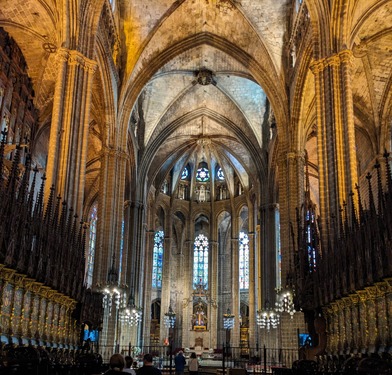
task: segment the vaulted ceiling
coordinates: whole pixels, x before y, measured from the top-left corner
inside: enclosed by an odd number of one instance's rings
[[[108,68],[99,65],[94,81],[86,186],[87,195],[93,193],[99,177],[99,153],[105,141],[105,127],[107,122],[112,126],[120,128],[120,124],[128,123],[134,146],[130,151],[139,157],[138,173],[151,183],[158,177],[161,181],[174,165],[182,165],[199,154],[201,145],[208,145],[209,153],[224,167],[233,169],[246,184],[259,183],[266,172],[266,157],[271,131],[268,119],[270,106],[275,112],[278,134],[290,134],[290,101],[287,97],[290,77],[287,73],[287,64],[290,15],[294,2],[290,0],[176,0],[111,0],[114,5],[112,19],[116,31],[110,33],[116,40],[116,73],[113,77],[114,86],[118,84],[118,92],[113,95],[115,120],[107,120],[107,105],[103,93],[105,89],[101,71]],[[348,26],[346,38],[354,52],[353,69],[353,89],[359,157],[367,160],[367,148],[376,154],[383,124],[390,115],[392,58],[391,27],[392,13],[390,0],[352,0],[348,9],[350,22]],[[66,10],[71,3],[76,8],[84,1],[26,0],[0,0],[0,26],[5,28],[16,41],[24,53],[36,95],[35,103],[41,112],[41,138],[37,143],[44,149],[49,133],[51,110],[57,76],[56,52],[61,48],[74,48],[73,33],[78,36],[78,24],[84,12],[104,14],[111,5],[108,0],[96,1],[78,11],[78,16],[69,23],[70,15]],[[303,85],[301,123],[309,134],[315,118],[313,74],[309,71]],[[317,165],[316,142],[312,141],[308,148],[313,165]],[[312,9],[319,1],[307,0]],[[100,60],[97,52],[91,58]]]

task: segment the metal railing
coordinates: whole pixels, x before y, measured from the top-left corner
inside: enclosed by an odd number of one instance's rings
[[[219,369],[224,373],[229,369],[245,369],[248,374],[270,373],[274,367],[291,368],[293,362],[299,359],[298,353],[298,349],[272,348],[251,348],[224,346],[223,349],[207,350],[198,353],[198,356],[201,372],[205,372],[208,369]],[[151,345],[151,346],[136,347],[132,346],[100,346],[99,351],[102,356],[104,363],[108,363],[111,355],[115,353],[119,353],[132,356],[139,367],[142,366],[142,359],[144,354],[149,353],[153,356],[154,365],[159,368],[174,374],[174,358],[179,349],[168,346]],[[184,351],[186,359],[194,349],[189,351]]]

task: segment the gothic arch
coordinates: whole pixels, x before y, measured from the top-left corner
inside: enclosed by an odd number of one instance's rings
[[[216,48],[228,54],[248,68],[255,80],[265,91],[272,104],[278,124],[282,125],[287,123],[288,114],[284,103],[286,102],[285,91],[282,84],[278,85],[281,81],[275,72],[271,71],[272,61],[269,67],[262,68],[256,60],[237,46],[219,36],[208,33],[201,33],[184,39],[176,44],[172,45],[162,52],[157,55],[150,61],[144,64],[147,68],[142,70],[132,82],[124,90],[121,95],[120,100],[122,104],[120,108],[121,134],[125,134],[132,109],[137,97],[143,88],[152,77],[154,73],[166,63],[174,58],[180,53],[199,45],[205,44]]]

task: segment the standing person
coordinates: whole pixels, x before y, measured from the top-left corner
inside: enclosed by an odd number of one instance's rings
[[[143,366],[139,368],[136,372],[137,375],[162,375],[161,371],[157,368],[153,366],[153,358],[151,354],[148,353],[144,355],[143,360]]]
[[[106,375],[115,375],[122,371],[125,365],[125,361],[123,356],[122,355],[117,353],[118,354],[114,354],[111,356],[109,366],[110,366],[109,370],[104,373]]]
[[[195,352],[192,352],[190,358],[189,363],[188,361],[188,366],[190,375],[198,375],[198,373],[199,363],[197,358]]]
[[[184,358],[183,351],[179,351],[176,357],[175,358],[175,369],[176,375],[184,375],[184,370],[186,363],[185,356]]]
[[[136,371],[132,368],[133,362],[133,358],[130,356],[126,356],[125,359],[125,368],[123,370],[124,373],[129,373],[133,375],[136,375]]]

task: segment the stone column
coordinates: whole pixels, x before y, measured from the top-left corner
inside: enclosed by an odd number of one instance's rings
[[[143,312],[143,345],[150,345],[150,337],[151,317],[151,313],[152,287],[152,279],[150,276],[150,280],[146,280],[144,297],[146,302]],[[146,248],[151,250],[151,255],[154,244],[155,230],[148,230],[146,233]],[[145,265],[146,274],[152,275],[152,256],[151,256],[146,260]],[[161,340],[162,338],[162,327],[163,323],[162,320],[164,312],[165,312],[161,303]],[[164,255],[167,250],[164,246]],[[133,328],[132,331],[136,331]],[[162,341],[159,343],[162,344]],[[132,340],[134,339],[132,336]],[[134,342],[132,341],[132,345]]]
[[[100,291],[107,285],[109,272],[113,266],[118,275],[117,280],[110,281],[115,285],[124,286],[120,284],[120,256],[122,223],[124,216],[124,198],[126,167],[128,158],[127,154],[120,150],[109,148],[104,146],[101,152],[100,189],[99,188],[98,207],[97,238],[93,274],[93,287]],[[113,345],[118,344],[120,331],[118,327],[118,313],[113,303],[110,317],[105,311],[103,330],[108,333],[106,337],[103,334],[100,339],[100,345]],[[121,271],[129,274],[128,270]],[[124,283],[128,281],[123,278]]]
[[[115,268],[119,272],[120,262],[120,253],[121,231],[123,216],[123,209],[125,182],[125,176],[126,162],[128,157],[124,152],[106,147],[103,147],[101,153],[101,162],[100,185],[98,203],[97,243],[96,244],[93,280],[93,285],[99,284],[102,285],[107,282],[108,272],[112,265],[114,254]]]
[[[240,308],[240,300],[239,277],[239,251],[238,230],[235,236],[237,238],[232,238],[231,245],[232,271],[231,285],[232,295],[231,301],[228,305],[223,311],[223,313],[226,313],[227,308],[230,308],[231,312],[235,317],[235,321],[234,326],[230,333],[230,345],[234,347],[239,347],[240,341],[240,326],[239,322]],[[237,228],[237,225],[233,225],[233,228]],[[234,220],[238,220],[235,217]]]
[[[249,344],[251,348],[256,347],[256,337],[257,333],[256,324],[256,313],[257,309],[256,286],[257,278],[256,280],[257,270],[257,264],[259,256],[255,247],[255,232],[248,232],[249,246]],[[254,212],[250,210],[249,212]]]
[[[49,142],[47,172],[47,179],[45,197],[49,197],[49,190],[53,183],[56,187],[57,191],[80,218],[82,215],[85,174],[87,155],[87,146],[93,75],[97,65],[95,61],[89,59],[76,50],[60,48],[57,57],[58,63],[57,68],[58,70],[54,96],[51,129]]]
[[[193,301],[192,295],[193,291],[193,240],[186,240],[184,247],[184,284],[182,306],[182,346],[193,347],[195,346],[194,338],[191,331],[192,327]],[[192,229],[191,230],[188,238],[194,238],[194,233]]]
[[[216,348],[218,344],[217,338],[218,324],[218,315],[217,306],[216,302],[218,301],[218,277],[217,273],[218,269],[218,242],[214,240],[210,241],[211,260],[211,264],[210,271],[211,269],[210,284],[210,294],[211,300],[208,305],[209,313],[209,323],[208,325],[210,333],[210,337],[208,347],[211,348]]]
[[[311,67],[315,77],[318,142],[319,175],[320,187],[320,203],[322,227],[327,228],[326,223],[332,215],[339,218],[339,206],[348,201],[350,191],[355,191],[355,185],[357,181],[357,166],[355,148],[355,136],[351,80],[351,70],[352,52],[348,50],[343,50],[331,56],[315,61]]]
[[[161,305],[161,310],[160,333],[160,340],[161,344],[164,337],[166,337],[170,340],[169,335],[171,331],[165,326],[164,322],[164,318],[165,314],[169,311],[169,307],[171,303],[171,287],[173,276],[175,269],[176,265],[172,264],[171,259],[171,244],[172,244],[170,236],[165,236],[164,241],[163,265],[163,269],[164,269],[162,282]],[[146,275],[150,275],[153,273],[149,270],[146,270]],[[171,337],[172,341],[175,337]],[[146,286],[148,283],[146,280]]]

